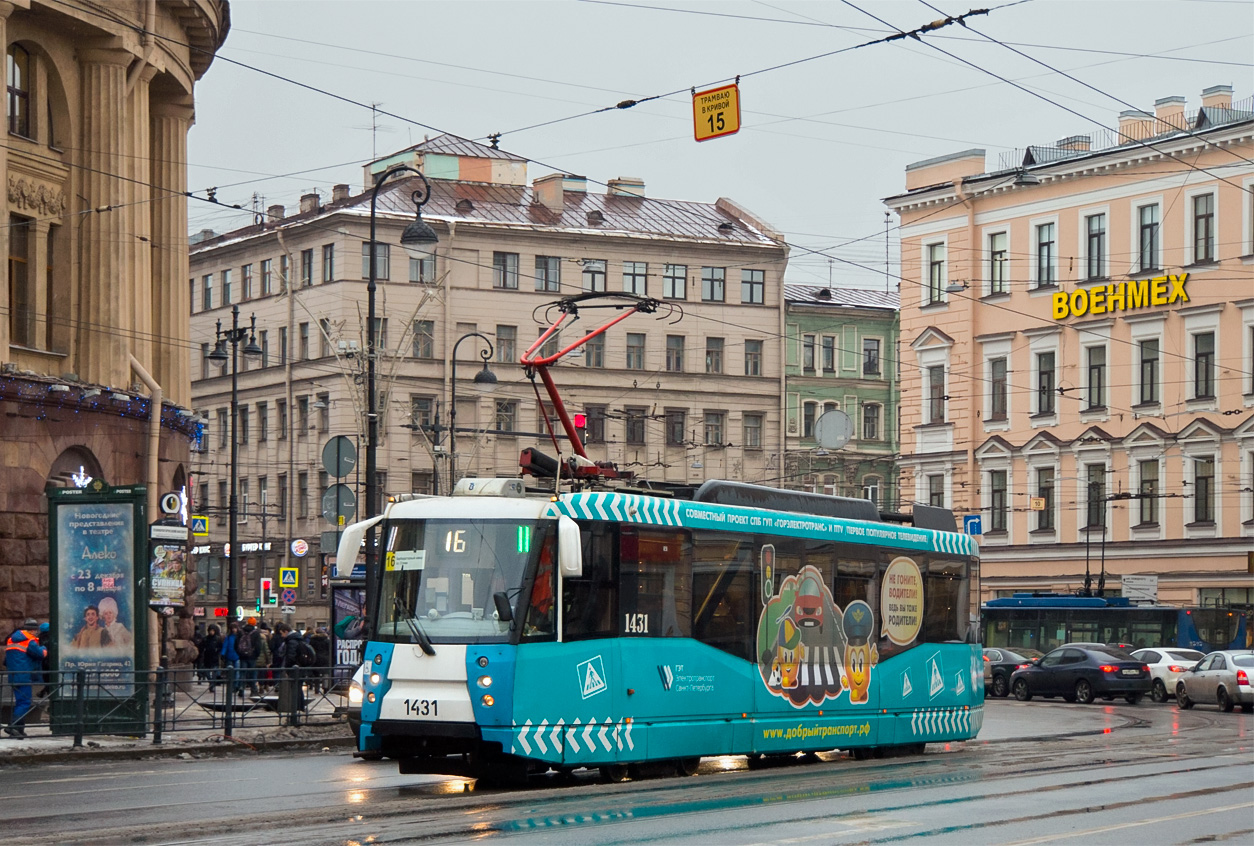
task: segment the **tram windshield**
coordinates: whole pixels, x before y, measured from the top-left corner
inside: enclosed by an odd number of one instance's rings
[[[394,642],[478,642],[507,640],[511,618],[525,610],[519,599],[537,564],[548,562],[551,573],[556,541],[556,521],[471,519],[402,520],[388,524],[384,544],[383,573],[375,639]],[[498,609],[507,604],[509,612],[504,618]]]

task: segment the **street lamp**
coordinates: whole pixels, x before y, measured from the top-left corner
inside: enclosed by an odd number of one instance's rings
[[[484,366],[474,375],[473,382],[481,392],[490,392],[495,389],[498,380],[496,376],[488,367],[488,362],[495,352],[489,337],[477,332],[470,332],[458,338],[453,347],[451,358],[451,391],[449,411],[450,424],[449,429],[449,459],[450,473],[449,492],[453,491],[457,481],[456,458],[456,425],[455,420],[456,412],[457,376],[457,348],[464,339],[477,336],[487,344],[487,349],[479,351]]]
[[[229,361],[231,365],[231,403],[230,426],[229,495],[228,512],[229,530],[228,583],[228,621],[236,621],[239,601],[240,561],[238,538],[238,475],[237,471],[238,445],[237,429],[238,421],[238,369],[239,345],[247,336],[247,342],[243,351],[246,358],[255,360],[263,354],[256,340],[256,313],[251,316],[250,326],[246,329],[239,326],[240,309],[235,304],[232,308],[232,324],[229,330],[223,331],[221,319],[217,321],[214,349],[207,356],[208,360],[222,367]],[[226,350],[227,343],[232,347],[229,357]]]
[[[384,183],[397,174],[404,172],[415,174],[422,181],[422,188],[412,192],[411,196],[416,208],[416,217],[407,227],[401,237],[401,244],[408,254],[416,256],[438,242],[438,235],[421,217],[421,208],[430,199],[431,191],[430,183],[420,171],[407,165],[397,165],[376,176],[371,195],[369,234],[368,310],[366,354],[367,358],[367,395],[366,494],[364,517],[369,520],[378,514],[377,460],[378,422],[376,382],[376,316],[377,262],[378,247],[376,236],[377,197]],[[367,603],[372,602],[377,577],[376,569],[377,552],[375,544],[375,529],[372,525],[366,535]]]

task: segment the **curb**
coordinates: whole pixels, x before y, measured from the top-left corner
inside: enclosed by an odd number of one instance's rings
[[[195,758],[214,757],[306,750],[319,750],[324,747],[337,748],[355,748],[354,738],[348,736],[336,736],[327,738],[263,739],[260,743],[252,744],[237,737],[235,743],[225,740],[214,742],[177,743],[172,745],[151,743],[122,747],[91,747],[92,739],[86,738],[82,747],[71,746],[42,752],[22,751],[11,754],[0,755],[0,768],[12,764],[32,764],[81,760],[85,758],[96,760],[132,760],[152,757],[169,758],[187,754]]]

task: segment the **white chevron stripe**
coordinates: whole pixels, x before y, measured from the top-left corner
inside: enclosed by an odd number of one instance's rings
[[[622,498],[616,494],[611,500],[609,506],[609,510],[612,516],[616,521],[621,522],[624,520],[624,516],[620,508],[622,502]]]
[[[622,751],[623,745],[621,737],[621,724],[615,724],[612,732],[615,745],[618,751]]]
[[[544,737],[544,733],[548,725],[547,720],[543,720],[537,728],[534,735],[534,739],[541,754],[547,754],[548,750]]]
[[[550,734],[550,740],[554,754],[559,754],[561,747],[561,739],[563,722],[559,720],[553,727]]]
[[[611,747],[607,735],[610,728],[611,722],[608,718],[596,733],[605,751],[611,751]]]
[[[631,722],[626,723],[624,732],[625,740],[629,750],[634,751],[634,743],[632,739],[632,733],[633,723]]]
[[[605,509],[605,495],[598,495],[594,501],[595,508],[599,516],[602,520],[609,520],[609,515]]]
[[[527,734],[530,729],[531,723],[529,719],[518,733],[518,740],[523,749],[525,754],[531,754],[531,746],[527,739]]]
[[[588,747],[589,752],[595,751],[595,742],[592,735],[597,726],[595,718],[589,721],[584,730],[583,735],[584,744]]]
[[[580,725],[580,721],[577,717],[571,727],[567,729],[566,745],[570,748],[577,754],[581,752],[581,748],[578,743],[577,737],[578,729]]]

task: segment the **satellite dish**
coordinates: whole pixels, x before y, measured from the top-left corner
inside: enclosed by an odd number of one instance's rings
[[[832,450],[839,449],[849,442],[853,434],[853,423],[849,416],[841,410],[829,410],[820,415],[814,425],[814,435],[820,446],[824,449]]]

